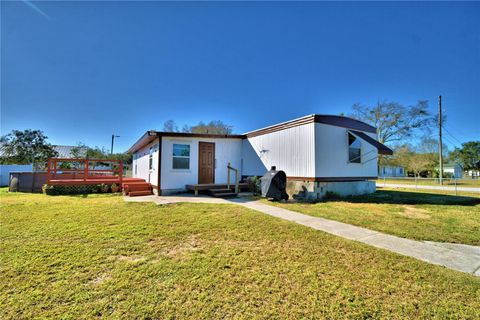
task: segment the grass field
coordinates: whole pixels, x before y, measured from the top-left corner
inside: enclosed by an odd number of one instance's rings
[[[438,179],[422,178],[415,180],[415,178],[383,178],[379,177],[376,184],[380,186],[385,183],[390,184],[403,184],[414,185],[419,184],[417,185],[436,186],[441,186],[438,181]],[[461,179],[457,180],[451,179],[444,179],[442,185],[445,186],[453,187],[456,185],[459,187],[475,187],[480,188],[480,179],[471,179],[467,178],[465,179]]]
[[[313,216],[322,217],[360,226],[398,236],[412,239],[480,245],[480,195],[473,193],[462,193],[462,196],[445,195],[435,191],[400,189],[390,189],[382,188],[374,194],[362,196],[343,198],[315,203],[268,203]]]
[[[120,319],[209,319],[382,318],[477,318],[480,307],[480,278],[457,272],[323,233],[234,205],[184,204],[157,206],[152,203],[125,203],[120,196],[109,195],[81,196],[46,196],[38,194],[7,194],[4,189],[0,192],[1,208],[1,247],[0,319],[60,318],[65,319],[99,318]]]

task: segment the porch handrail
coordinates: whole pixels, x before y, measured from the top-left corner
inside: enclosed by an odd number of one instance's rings
[[[49,158],[47,165],[47,184],[52,180],[60,178],[61,180],[61,176],[58,176],[58,171],[67,173],[68,172],[75,174],[79,173],[83,173],[83,181],[90,180],[88,179],[95,176],[90,174],[101,173],[111,173],[111,177],[115,177],[115,174],[118,174],[118,181],[121,186],[123,179],[123,163],[121,160],[91,159],[65,158]],[[118,168],[106,169],[90,169],[90,162],[100,162],[107,163],[118,164]],[[83,168],[76,169],[60,168],[58,167],[58,163],[63,163],[65,162],[75,162],[81,164],[83,164]]]
[[[230,170],[235,171],[235,193],[239,194],[239,188],[238,173],[238,169],[231,167],[230,163],[228,163],[227,166],[227,188],[230,189]]]

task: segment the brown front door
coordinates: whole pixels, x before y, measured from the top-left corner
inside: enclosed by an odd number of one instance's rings
[[[199,142],[199,173],[198,184],[214,184],[215,159],[215,144],[206,142]]]

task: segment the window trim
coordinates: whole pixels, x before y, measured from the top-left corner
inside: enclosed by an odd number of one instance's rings
[[[360,138],[351,133],[347,131],[347,155],[348,163],[351,164],[362,164],[362,142]],[[351,161],[350,158],[350,149],[358,149],[360,152],[358,159],[354,160],[356,161]],[[360,147],[358,148],[352,148],[350,145],[350,135],[356,139],[354,140],[358,140],[360,144]]]
[[[149,149],[149,159],[148,157],[149,165],[149,171],[153,171],[154,170],[153,163],[153,156],[154,150],[152,145]]]
[[[172,144],[172,150],[171,154],[172,164],[172,170],[175,171],[190,171],[191,169],[191,144],[182,142],[175,142],[173,143]],[[175,144],[176,145],[188,146],[188,156],[182,156],[174,155]],[[179,158],[188,159],[188,168],[174,168],[174,158]]]

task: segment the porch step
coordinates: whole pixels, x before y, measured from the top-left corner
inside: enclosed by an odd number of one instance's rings
[[[215,189],[209,189],[208,191],[211,196],[216,197],[224,198],[231,197],[236,197],[237,195],[236,193],[231,190],[233,189],[223,188],[217,188]]]
[[[152,195],[152,191],[150,190],[145,190],[141,191],[130,191],[128,195],[131,197],[137,196]]]
[[[213,197],[224,198],[236,197],[238,195],[234,192],[227,192],[223,193],[213,193],[211,194]]]
[[[126,195],[133,196],[152,195],[152,185],[144,180],[136,180],[138,181],[123,183],[122,185],[124,194]]]

